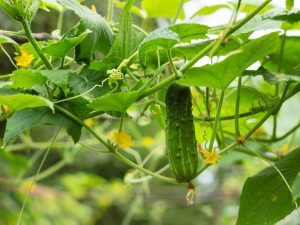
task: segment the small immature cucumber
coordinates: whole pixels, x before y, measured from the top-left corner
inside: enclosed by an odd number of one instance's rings
[[[189,182],[195,178],[198,166],[197,142],[196,142],[192,111],[192,98],[190,88],[185,86],[182,86],[176,83],[172,83],[169,87],[167,91],[165,99],[166,107],[166,146],[168,157],[169,163],[175,177],[178,182]]]

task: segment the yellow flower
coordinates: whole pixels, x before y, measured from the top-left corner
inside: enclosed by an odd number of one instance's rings
[[[97,13],[97,10],[95,5],[93,3],[91,6],[91,10],[95,13]]]
[[[14,59],[17,63],[17,66],[25,68],[29,67],[34,57],[33,56],[33,55],[28,53],[27,49],[23,48],[22,50],[21,48],[21,55],[14,57]]]
[[[114,141],[116,145],[124,149],[128,148],[132,146],[132,141],[131,136],[124,131],[123,129],[121,132],[113,132]]]
[[[213,148],[212,152],[210,152],[206,150],[202,150],[200,151],[201,155],[205,158],[205,161],[203,161],[207,164],[216,164],[216,162],[222,157],[216,152],[216,148]]]
[[[33,182],[29,181],[25,181],[23,184],[22,182],[21,189],[25,191],[32,192],[35,190],[35,184]]]
[[[148,136],[146,137],[144,137],[142,141],[143,145],[146,146],[151,146],[152,145],[154,141],[152,137]]]
[[[94,123],[94,119],[92,118],[90,118],[86,120],[85,121],[84,123],[89,126],[92,126]]]

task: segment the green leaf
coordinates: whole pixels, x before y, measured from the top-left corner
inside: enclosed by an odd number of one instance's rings
[[[79,44],[75,49],[76,59],[77,61],[81,61],[89,63],[93,53],[97,51],[107,54],[112,46],[114,41],[113,33],[111,29],[104,19],[98,14],[92,11],[85,6],[81,5],[78,1],[74,0],[58,0],[58,2],[68,9],[73,10],[81,19],[80,23],[76,26],[69,32],[74,33],[78,35],[88,30],[92,30],[92,33],[88,34],[84,41]]]
[[[270,57],[264,63],[264,67],[272,71],[278,71],[278,65],[280,65],[280,72],[287,74],[292,74],[294,75],[299,74],[300,70],[300,37],[296,36],[286,36],[284,42],[285,40],[284,48],[281,57],[280,48],[278,47],[276,52],[270,55]]]
[[[20,49],[20,48],[17,42],[16,42],[12,39],[6,36],[0,34],[0,44],[7,44],[5,43],[13,44],[13,45],[18,52]]]
[[[33,70],[29,69],[21,69],[13,71],[11,78],[11,79],[13,82],[11,86],[11,87],[16,88],[22,88],[29,89],[37,85],[44,84],[45,84],[47,79],[41,75],[42,74],[38,71]]]
[[[245,45],[240,48],[234,53],[221,62],[210,65],[206,65],[202,67],[195,67],[190,69],[184,74],[182,78],[178,80],[178,83],[189,86],[203,86],[221,89],[225,90],[231,82],[247,68],[255,62],[267,55],[275,51],[279,42],[278,33],[272,33],[251,41]]]
[[[162,17],[171,19],[172,18],[176,15],[178,8],[180,4],[181,0],[163,0],[165,1],[157,0],[143,0],[142,3],[142,9],[146,11],[148,19],[149,18],[155,18]],[[184,14],[182,9],[181,12],[179,16],[180,20],[184,18]]]
[[[45,10],[49,11],[48,7],[60,12],[63,12],[64,10],[63,6],[58,3],[57,0],[42,0],[42,5],[39,7]]]
[[[236,34],[242,34],[257,31],[261,30],[264,31],[264,30],[277,29],[281,28],[282,24],[282,21],[275,20],[266,18],[261,16],[256,16],[258,17],[255,17],[248,22],[235,32],[233,33]]]
[[[298,175],[294,182],[292,186],[293,199],[295,200],[299,198],[300,198],[300,176]]]
[[[134,1],[135,0],[128,0],[125,5],[122,11],[119,22],[119,31],[115,40],[114,44],[111,49],[108,55],[106,56],[109,58],[119,58],[120,62],[125,59],[129,57],[133,52],[137,50],[138,47],[141,42],[145,37],[145,34],[141,32],[137,32],[133,30],[132,23],[132,17],[130,11],[131,8]]]
[[[231,7],[227,4],[217,4],[219,5],[205,6],[203,7],[194,13],[191,18],[196,17],[194,16],[199,16],[208,15],[214,13],[219,10],[221,9],[228,8],[226,9],[231,9]]]
[[[61,88],[64,92],[66,95],[68,92],[68,80],[70,71],[68,70],[41,70],[39,71],[41,75],[47,78],[47,80],[51,82]]]
[[[7,125],[5,134],[4,141],[7,142],[21,133],[29,129],[46,124],[50,124],[59,126],[66,129],[71,137],[76,144],[79,140],[81,135],[81,127],[77,123],[58,112],[53,113],[52,111],[44,107],[40,107],[42,108],[26,109],[15,112],[7,121]]]
[[[247,179],[242,191],[240,202],[240,208],[236,225],[272,225],[282,219],[293,211],[295,206],[292,200],[292,196],[286,184],[276,170],[271,166],[254,176]],[[300,170],[300,149],[298,148],[280,160],[275,164],[290,185],[293,183]]]
[[[133,5],[130,10],[131,12],[132,13],[142,18],[146,17],[144,15],[144,14],[141,9]],[[124,7],[126,4],[126,2],[122,2],[117,0],[115,0],[114,3],[117,8],[124,8]]]
[[[174,45],[178,43],[180,39],[178,34],[172,31],[167,28],[161,28],[154,31],[147,36],[142,42],[139,48],[139,60],[142,65],[146,65],[147,54],[152,51],[157,49],[157,47],[161,47],[167,49],[171,49]]]
[[[109,92],[111,90],[108,86],[107,82],[104,82],[104,85],[101,87],[94,88],[94,86],[97,85],[101,84],[103,80],[107,78],[106,71],[104,72],[106,73],[100,73],[97,71],[91,70],[86,66],[87,67],[83,67],[81,71],[77,74],[71,74],[69,78],[69,85],[71,89],[71,92],[75,94],[76,95],[81,94],[93,88],[93,91],[89,92],[89,96],[94,97],[98,97]]]
[[[215,40],[203,40],[205,41],[200,41],[195,43],[182,45],[175,46],[172,50],[172,55],[174,56],[181,57],[184,59],[190,60],[192,58]],[[247,34],[242,34],[233,36],[228,38],[227,42],[223,44],[221,44],[215,53],[214,56],[224,56],[236,50],[248,42],[248,39],[250,35],[249,33]],[[207,55],[209,54],[208,52]]]
[[[137,91],[131,91],[133,92],[118,93],[114,93],[105,95],[100,97],[93,100],[89,106],[93,109],[97,111],[114,111],[125,112],[130,105],[139,97],[139,92]]]
[[[9,95],[3,96],[5,95],[0,95],[0,104],[4,104],[6,105],[15,111],[27,108],[33,108],[37,107],[46,106],[52,109],[53,109],[53,103],[46,99],[42,97],[28,94],[17,94],[15,95]]]
[[[169,29],[174,32],[178,34],[181,42],[189,42],[192,40],[198,39],[202,39],[207,38],[206,34],[209,28],[208,26],[200,24],[184,23],[180,23],[182,24],[177,24],[169,26]]]
[[[91,33],[91,31],[89,30],[87,30],[77,36],[71,37],[63,37],[61,40],[42,49],[43,52],[49,55],[61,58],[65,57],[69,52],[72,49],[81,43],[87,36],[87,35]]]
[[[0,0],[0,8],[11,17],[16,20],[19,21],[23,20],[22,19],[22,17],[19,12],[17,7],[15,7],[15,1]]]
[[[294,6],[294,0],[286,0],[286,9],[288,10],[292,10]]]
[[[14,19],[18,21],[20,21],[24,20],[28,23],[30,23],[34,17],[41,4],[41,0],[0,0],[0,8],[3,10],[10,16]]]

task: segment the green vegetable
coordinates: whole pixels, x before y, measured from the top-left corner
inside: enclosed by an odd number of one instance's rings
[[[166,145],[169,162],[170,165],[175,177],[178,182],[189,182],[196,176],[196,172],[198,167],[198,163],[197,144],[195,136],[195,132],[194,128],[192,110],[192,99],[191,92],[189,87],[183,86],[174,83],[169,86],[167,91],[165,100],[166,104],[166,109],[167,113],[166,120]]]

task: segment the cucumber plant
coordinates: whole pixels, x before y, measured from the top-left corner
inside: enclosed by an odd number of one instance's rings
[[[149,193],[148,185],[157,185],[147,181],[153,178],[171,185],[167,188],[183,183],[188,183],[187,199],[191,202],[196,194],[202,197],[201,188],[206,177],[198,176],[212,166],[210,173],[219,178],[218,185],[231,173],[235,174],[237,166],[248,160],[262,160],[270,166],[246,181],[241,196],[236,225],[273,225],[298,208],[299,198],[300,145],[297,131],[300,126],[298,122],[291,127],[284,120],[299,120],[296,113],[299,100],[296,96],[300,89],[299,69],[300,55],[300,37],[292,35],[295,30],[299,31],[300,12],[296,7],[296,1],[286,0],[282,8],[272,4],[272,0],[259,1],[255,4],[240,0],[206,6],[196,4],[200,9],[188,17],[183,9],[197,1],[187,0],[93,1],[98,7],[76,0],[0,0],[0,9],[23,30],[0,30],[1,61],[12,65],[0,77],[0,162],[25,164],[19,168],[11,168],[4,166],[0,173],[0,197],[4,193],[5,199],[9,199],[9,204],[0,204],[0,208],[19,205],[19,193],[12,197],[6,195],[6,191],[18,192],[20,184],[31,182],[29,189],[33,189],[33,184],[60,172],[61,168],[68,164],[76,169],[82,168],[75,159],[75,151],[59,151],[63,158],[58,163],[57,155],[43,168],[52,147],[71,145],[79,149],[87,148],[101,154],[111,155],[132,169],[126,173],[124,180],[131,184],[142,183],[141,190]],[[33,33],[31,29],[38,22],[41,10],[48,10],[59,14],[55,32]],[[9,215],[1,224],[40,224],[29,220],[34,217],[30,214],[22,217],[29,196],[28,192],[17,219],[15,210],[1,210],[0,218]],[[202,20],[203,16],[216,13],[219,9],[231,11],[229,20],[218,19],[219,24],[214,26]],[[51,125],[58,130],[51,142],[34,142],[41,139],[32,136],[42,133],[45,129],[44,125]],[[45,149],[45,145],[47,149],[39,166],[35,165],[42,151],[33,153],[33,149]],[[72,20],[64,19],[71,15],[65,11],[71,11],[79,17],[76,24],[69,24]],[[128,224],[135,207],[131,207],[122,224]],[[31,171],[30,165],[37,169],[35,176],[27,176]],[[104,169],[113,171],[114,163],[106,164]],[[60,137],[67,143],[55,144]],[[43,131],[30,133],[34,127]],[[132,204],[138,204],[140,200],[139,195]],[[102,10],[104,5],[108,6],[106,13]],[[101,150],[90,147],[101,145]],[[198,146],[203,146],[198,155]],[[288,146],[279,150],[280,145]],[[238,151],[242,156],[236,156]]]

